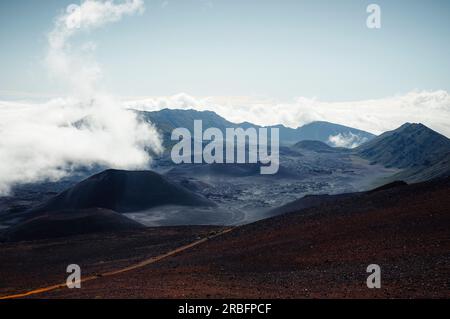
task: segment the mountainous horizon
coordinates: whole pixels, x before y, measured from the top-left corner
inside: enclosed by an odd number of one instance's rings
[[[291,145],[304,140],[314,140],[323,142],[331,146],[344,147],[352,148],[373,139],[376,135],[365,131],[338,124],[322,121],[315,121],[293,129],[280,124],[279,125],[267,126],[267,128],[278,128],[280,131],[280,144]],[[204,129],[214,127],[219,129],[224,132],[226,128],[240,128],[247,129],[252,127],[257,129],[266,126],[260,126],[249,122],[235,123],[231,122],[220,116],[213,111],[199,111],[192,109],[187,110],[181,109],[170,109],[166,108],[159,111],[136,111],[141,118],[154,124],[158,130],[162,133],[163,140],[165,145],[170,145],[170,136],[173,129],[178,128],[186,128],[193,133],[194,120],[202,120]]]

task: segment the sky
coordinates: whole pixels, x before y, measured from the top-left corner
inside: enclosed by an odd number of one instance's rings
[[[383,98],[416,90],[450,90],[450,1],[403,0],[375,1],[347,0],[338,1],[260,0],[145,0],[145,12],[123,22],[81,33],[74,42],[80,44],[87,42],[95,43],[94,57],[102,67],[102,85],[108,90],[124,97],[155,96],[169,96],[183,92],[195,96],[239,96],[290,101],[298,97],[315,98],[329,102],[365,100]],[[49,75],[43,62],[47,49],[47,34],[51,31],[55,17],[74,1],[58,0],[2,0],[0,4],[0,94],[0,98],[17,98],[61,95],[67,88]],[[381,7],[382,29],[367,29],[367,5],[373,2]]]
[[[0,197],[10,194],[15,185],[45,180],[57,180],[69,175],[78,168],[98,165],[121,169],[145,169],[151,167],[152,160],[149,149],[155,154],[162,151],[161,137],[153,125],[140,121],[130,109],[153,111],[168,108],[210,110],[235,123],[246,121],[261,125],[281,124],[295,128],[313,121],[323,120],[379,134],[397,128],[407,122],[422,123],[450,138],[450,5],[449,1],[388,0],[375,2],[381,7],[381,29],[370,29],[366,26],[368,1],[352,0],[332,1],[242,0],[87,0],[78,3],[77,11],[66,10],[72,1],[60,0],[0,0]],[[79,19],[79,27],[73,28],[74,17]]]

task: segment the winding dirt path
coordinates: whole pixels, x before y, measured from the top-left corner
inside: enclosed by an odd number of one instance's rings
[[[130,266],[116,270],[96,275],[93,275],[83,278],[77,282],[74,282],[74,284],[78,283],[82,283],[105,277],[114,276],[150,265],[177,254],[192,248],[206,242],[211,239],[221,236],[233,230],[233,228],[229,228],[210,236],[201,239],[175,249],[161,255],[152,257]],[[11,295],[4,296],[0,296],[0,300],[23,298],[28,296],[40,294],[51,291],[67,287],[67,283],[63,283],[41,288],[35,289],[27,292]]]

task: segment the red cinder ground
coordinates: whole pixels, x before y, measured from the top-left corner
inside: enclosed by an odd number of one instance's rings
[[[345,199],[236,228],[230,232],[153,264],[114,276],[102,277],[82,284],[82,289],[64,289],[33,296],[37,298],[450,298],[450,179],[438,182],[432,182],[358,194]],[[5,244],[1,246],[0,264],[3,282],[6,274],[6,289],[1,281],[0,294],[22,292],[26,288],[38,288],[43,285],[58,283],[65,275],[60,273],[69,261],[86,265],[87,273],[123,267],[153,255],[161,254],[190,241],[205,237],[217,228],[194,227],[190,228],[150,229],[131,236],[96,235],[88,239],[78,238],[75,245],[69,240],[50,243]],[[366,285],[366,267],[371,264],[377,264],[381,267],[382,289],[368,289]],[[40,269],[29,268],[34,260]],[[22,276],[26,268],[30,273]]]

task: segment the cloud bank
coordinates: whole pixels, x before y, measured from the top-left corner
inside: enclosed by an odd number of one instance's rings
[[[114,168],[133,169],[149,167],[151,160],[147,150],[160,151],[162,147],[159,135],[151,125],[139,121],[133,112],[124,109],[120,102],[99,88],[101,70],[91,53],[95,47],[95,43],[88,43],[78,48],[73,47],[70,40],[79,32],[92,30],[110,23],[119,21],[123,16],[142,12],[144,9],[142,0],[127,0],[118,4],[112,1],[99,1],[87,0],[79,6],[69,6],[66,12],[56,18],[53,30],[48,34],[48,53],[45,61],[50,74],[57,80],[66,84],[69,92],[68,97],[49,101],[41,104],[32,103],[0,102],[0,181],[0,196],[9,194],[15,184],[40,181],[47,179],[56,180],[83,166],[102,165]]]
[[[225,118],[236,123],[247,121],[262,125],[269,125],[282,124],[289,127],[295,128],[313,121],[327,121],[360,129],[376,134],[395,129],[407,122],[422,123],[450,138],[450,96],[448,92],[440,90],[441,91],[415,91],[400,95],[380,99],[346,102],[328,102],[300,97],[289,103],[280,103],[264,100],[256,100],[248,97],[230,98],[195,98],[186,94],[178,94],[171,97],[149,98],[124,102],[126,107],[152,111],[164,108],[172,108],[204,110],[214,111]]]

